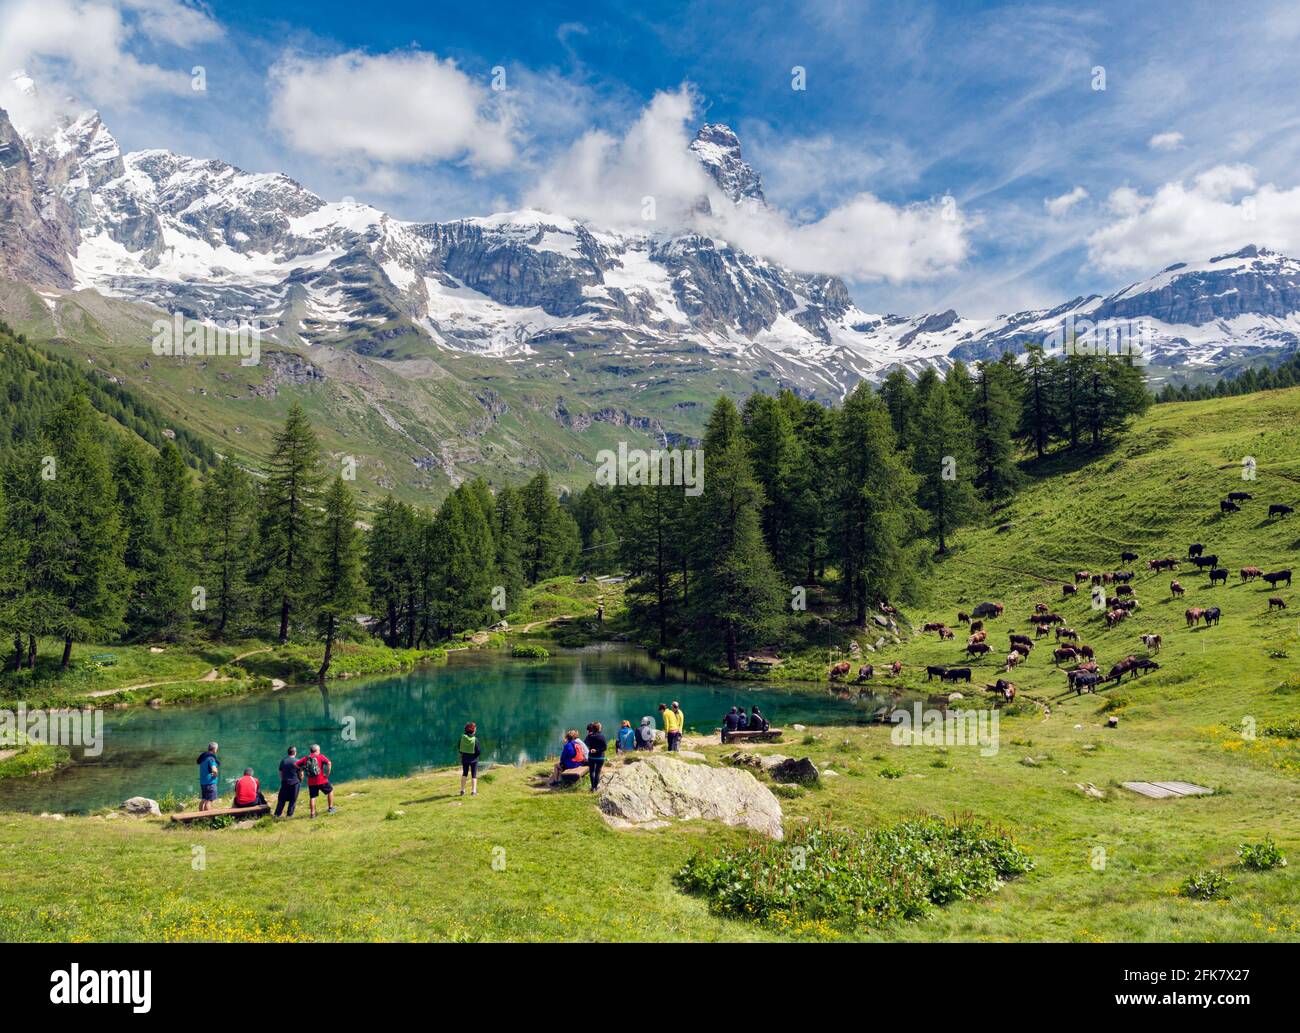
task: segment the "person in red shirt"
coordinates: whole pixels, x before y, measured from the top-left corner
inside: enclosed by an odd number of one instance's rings
[[[265,799],[260,791],[260,782],[254,775],[253,769],[249,767],[244,770],[243,776],[236,781],[233,807],[250,807],[265,804]]]
[[[316,818],[316,799],[319,794],[324,793],[327,799],[327,813],[335,813],[336,809],[333,804],[333,787],[330,781],[332,765],[328,757],[323,754],[318,744],[312,744],[308,755],[299,760],[296,764],[306,773],[309,796],[310,818]]]

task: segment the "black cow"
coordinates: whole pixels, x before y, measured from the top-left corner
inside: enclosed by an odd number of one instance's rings
[[[1138,659],[1130,666],[1131,676],[1135,678],[1145,671],[1152,670],[1157,670],[1161,667],[1158,662],[1147,658]]]
[[[1276,587],[1276,585],[1284,581],[1290,587],[1292,571],[1288,569],[1263,574],[1261,578],[1271,586]]]
[[[942,681],[951,681],[955,683],[959,680],[963,680],[968,683],[971,683],[972,673],[971,668],[950,668],[943,671],[941,678]]]
[[[1136,561],[1139,557],[1136,553],[1124,551],[1120,555],[1120,561],[1123,563]]]
[[[926,681],[932,680],[932,677],[938,676],[942,679],[949,669],[945,666],[941,665],[931,665],[926,667]]]
[[[1219,557],[1216,555],[1205,556],[1203,555],[1195,557],[1193,561],[1198,568],[1202,569],[1206,567],[1213,567],[1217,566]]]
[[[1192,558],[1200,556],[1204,553],[1205,546],[1201,543],[1195,543],[1188,546],[1188,556]]]
[[[1237,503],[1225,499],[1220,502],[1221,513],[1231,513],[1240,512],[1240,507]]]
[[[1231,492],[1227,494],[1227,499],[1236,502],[1252,500],[1253,496],[1249,493],[1245,492]]]
[[[1271,518],[1275,516],[1285,516],[1294,512],[1294,508],[1288,505],[1282,504],[1270,504],[1267,517]]]
[[[1219,607],[1210,607],[1205,610],[1203,616],[1204,622],[1206,626],[1213,624],[1218,625],[1221,615],[1221,611]]]
[[[1096,686],[1102,679],[1100,672],[1092,671],[1088,672],[1080,671],[1078,672],[1070,672],[1069,684],[1079,696],[1085,688],[1092,693]]]
[[[1211,587],[1218,581],[1222,581],[1225,585],[1228,579],[1229,571],[1225,568],[1211,569],[1209,572]]]

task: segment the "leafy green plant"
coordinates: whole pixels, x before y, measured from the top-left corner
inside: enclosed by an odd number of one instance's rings
[[[1267,871],[1287,866],[1287,859],[1270,836],[1266,836],[1262,843],[1243,843],[1238,846],[1237,854],[1243,867],[1257,871]]]
[[[1294,718],[1264,727],[1264,734],[1273,737],[1291,739],[1300,739],[1300,719]]]
[[[887,765],[879,771],[879,777],[890,779],[896,779],[904,776],[905,771],[897,767],[891,765]]]
[[[549,659],[550,653],[544,646],[517,644],[512,647],[511,655],[515,658],[532,659]]]
[[[1179,888],[1180,895],[1189,899],[1208,900],[1225,898],[1232,882],[1224,873],[1216,869],[1207,869],[1194,872],[1186,878]]]

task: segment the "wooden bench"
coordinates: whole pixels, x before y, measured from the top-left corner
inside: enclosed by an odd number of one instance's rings
[[[738,740],[771,741],[780,740],[782,733],[782,729],[776,728],[770,728],[766,731],[753,731],[747,730],[730,732],[724,729],[722,731],[722,743]]]
[[[230,807],[218,808],[202,811],[174,813],[170,816],[172,821],[186,823],[196,820],[210,818],[230,816],[258,816],[270,813],[271,809],[270,804],[259,804],[246,807]]]
[[[99,666],[112,666],[116,664],[118,657],[114,654],[97,654],[90,657],[91,662]]]

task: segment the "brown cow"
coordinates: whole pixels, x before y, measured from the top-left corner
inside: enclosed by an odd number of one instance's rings
[[[1186,626],[1190,628],[1198,624],[1203,616],[1204,612],[1203,608],[1190,608],[1185,611]]]
[[[1284,599],[1280,597],[1270,597],[1268,601],[1270,611],[1276,608],[1279,609],[1286,609],[1287,605]]]
[[[945,627],[944,622],[938,621],[936,622],[926,622],[921,629],[923,633],[934,631],[939,631]]]
[[[1249,566],[1240,569],[1239,573],[1241,581],[1246,582],[1262,576],[1263,572],[1260,568]]]
[[[983,620],[973,620],[970,622],[969,631],[972,633],[978,632],[984,629],[984,624]]]
[[[1128,610],[1116,609],[1107,612],[1105,616],[1106,621],[1109,628],[1113,628],[1129,616]]]
[[[1095,655],[1093,648],[1090,646],[1085,644],[1081,644],[1076,647],[1080,656],[1089,659],[1093,659]]]
[[[987,633],[981,630],[973,634],[968,637],[968,645],[983,642],[987,639]]]
[[[1068,639],[1074,641],[1078,640],[1078,634],[1074,629],[1058,626],[1056,629],[1056,638],[1058,642],[1063,639]]]
[[[962,611],[958,611],[957,616],[957,623],[969,623],[971,619],[969,614]]]
[[[1089,571],[1076,571],[1074,577],[1076,584],[1088,581],[1092,576]]]
[[[903,668],[903,663],[899,660],[895,660],[890,666],[891,674],[896,677],[900,675]]]
[[[829,675],[830,681],[839,680],[848,675],[851,670],[852,666],[849,661],[842,661],[836,663],[831,667]]]
[[[1076,585],[1070,584],[1062,584],[1062,596],[1068,596],[1075,595],[1078,590]]]
[[[1139,637],[1149,652],[1156,652],[1160,651],[1162,644],[1162,636],[1159,634],[1142,634]]]
[[[1025,642],[1017,641],[1010,644],[1011,650],[1019,653],[1027,658],[1030,654],[1034,645],[1030,642]]]
[[[1035,605],[1035,613],[1040,614],[1046,614],[1050,612],[1050,608],[1046,603],[1038,602]]]
[[[1055,649],[1053,655],[1057,666],[1064,661],[1068,661],[1077,659],[1078,654],[1077,650],[1069,646]]]
[[[1048,636],[1050,632],[1047,626],[1042,624],[1040,624],[1036,627],[1035,638],[1042,638]]]
[[[943,627],[939,629],[939,637],[941,641],[947,640],[951,640],[955,637],[955,633],[950,629]]]
[[[874,675],[874,667],[870,664],[864,664],[859,667],[857,682],[863,682],[872,679]]]
[[[1170,584],[1171,597],[1180,597],[1184,595],[1185,591],[1184,587],[1177,580],[1173,580]]]

